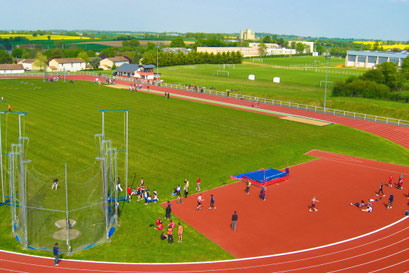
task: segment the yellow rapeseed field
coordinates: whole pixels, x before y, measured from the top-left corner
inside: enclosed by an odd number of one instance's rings
[[[409,49],[409,44],[403,44],[387,45],[386,43],[380,42],[379,43],[379,47],[381,47],[385,50],[389,49],[393,49],[397,48],[401,50]],[[369,45],[372,47],[376,42],[374,41],[354,41],[354,43],[358,44]]]
[[[87,37],[76,36],[60,35],[54,34],[46,35],[38,35],[35,37],[31,34],[18,34],[15,33],[11,34],[0,34],[0,38],[5,39],[13,38],[18,37],[24,37],[31,41],[32,40],[48,40],[48,36],[50,36],[50,40],[80,40],[78,39],[87,40],[91,38]]]

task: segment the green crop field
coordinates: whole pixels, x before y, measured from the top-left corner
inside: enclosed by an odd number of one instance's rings
[[[323,106],[325,89],[326,67],[295,67],[291,66],[276,68],[269,64],[261,63],[255,63],[253,64],[242,64],[233,66],[213,65],[208,64],[200,65],[175,66],[159,68],[162,78],[166,83],[185,84],[193,84],[199,86],[213,87],[217,90],[238,89],[238,93],[243,94],[279,100],[295,102],[318,106]],[[408,104],[398,102],[359,98],[331,97],[331,92],[333,83],[329,83],[327,94],[327,107],[337,109],[382,116],[395,118],[409,120]],[[342,68],[329,67],[328,82],[334,82],[345,79],[352,76],[360,76],[365,70],[360,69]],[[225,74],[217,76],[216,74],[218,70],[224,70],[229,71],[229,78]],[[273,77],[280,77],[282,81],[278,84],[273,82]],[[255,81],[247,80],[250,74],[255,74]],[[306,59],[315,57],[295,57],[292,59],[302,58]]]
[[[282,120],[275,117],[193,102],[174,99],[165,100],[160,96],[110,88],[87,82],[70,83],[61,81],[52,83],[35,80],[0,80],[0,92],[7,102],[0,104],[2,111],[10,104],[13,110],[27,112],[25,131],[30,140],[28,158],[33,161],[28,165],[42,173],[51,174],[63,172],[65,162],[71,172],[91,166],[96,156],[94,134],[101,131],[101,118],[100,109],[129,109],[129,177],[131,182],[136,184],[140,176],[144,176],[145,184],[152,190],[157,190],[161,201],[170,200],[173,188],[187,178],[193,181],[200,176],[202,180],[202,188],[206,190],[231,182],[228,176],[265,167],[282,168],[287,164],[292,165],[313,159],[303,154],[312,149],[318,149],[399,164],[409,164],[409,150],[373,135],[339,125],[319,127]],[[110,242],[75,254],[71,258],[128,262],[171,262],[231,259],[231,255],[190,227],[185,224],[184,243],[171,245],[159,239],[159,233],[149,226],[159,216],[164,216],[164,209],[158,204],[145,205],[140,202],[121,203],[121,214],[118,227]],[[51,256],[51,253],[24,250],[11,235],[9,206],[0,206],[0,249]],[[114,132],[122,130],[123,123],[120,117],[107,115],[106,129],[112,136],[114,144],[121,140]],[[194,76],[203,81],[212,77],[209,66],[193,66]],[[16,121],[10,118],[7,125],[9,130],[8,143],[12,143],[16,130]],[[57,192],[52,205],[65,202],[62,192]],[[79,192],[70,192],[81,198],[88,192],[84,190]],[[243,66],[243,76],[250,70],[252,66]],[[223,78],[218,83],[229,85],[229,79]],[[174,67],[160,71],[184,71]],[[264,74],[266,86],[268,74]],[[51,187],[51,181],[43,187]],[[307,77],[304,81],[315,82]],[[55,243],[51,239],[50,246]],[[175,218],[176,223],[181,220]]]

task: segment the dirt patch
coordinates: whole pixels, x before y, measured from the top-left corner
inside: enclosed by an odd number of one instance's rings
[[[104,85],[107,87],[118,89],[129,89],[129,87],[121,85]]]
[[[53,237],[54,239],[63,241],[67,240],[67,228],[66,230],[65,228],[53,233]],[[70,240],[72,240],[78,238],[80,235],[81,234],[79,230],[75,229],[69,229],[68,232]]]
[[[59,228],[64,228],[64,230],[67,226],[67,222],[66,219],[60,219],[55,222],[55,226],[57,226]],[[76,222],[76,221],[71,219],[69,220],[70,224],[70,228],[71,227],[75,226]]]
[[[321,126],[326,126],[332,124],[331,122],[317,120],[305,118],[292,116],[287,116],[285,117],[281,117],[281,119],[298,122],[312,125]]]

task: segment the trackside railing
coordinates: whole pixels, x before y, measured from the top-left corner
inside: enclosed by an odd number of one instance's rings
[[[344,110],[328,108],[323,107],[292,102],[259,97],[240,94],[233,91],[221,91],[199,87],[194,87],[187,85],[155,82],[151,85],[196,93],[200,93],[222,97],[233,98],[239,100],[248,101],[270,105],[280,106],[295,109],[305,110],[311,112],[322,113],[342,117],[346,117],[360,120],[364,120],[393,125],[405,127],[409,127],[409,121],[405,120],[368,114],[348,111]],[[10,73],[0,74],[0,77],[39,77],[41,78],[57,76],[63,76],[63,72],[58,73],[54,72],[47,73],[41,72],[37,73],[33,72],[23,73]],[[84,75],[96,77],[113,78],[112,75],[89,71],[83,71],[79,72],[65,72],[65,75]],[[136,82],[134,78],[114,76],[116,80],[131,82]]]

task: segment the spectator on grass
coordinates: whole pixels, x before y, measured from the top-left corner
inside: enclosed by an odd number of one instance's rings
[[[165,214],[165,219],[170,220],[171,214],[171,206],[170,201],[167,201],[166,213]]]
[[[184,190],[184,197],[187,198],[189,190],[189,182],[187,178],[186,178],[184,182],[185,183]]]
[[[116,190],[118,190],[119,189],[122,193],[122,189],[120,184],[121,182],[120,177],[117,177]]]
[[[173,244],[173,229],[169,227],[168,230],[168,242],[169,244]]]
[[[168,235],[164,232],[162,232],[161,235],[161,240],[164,240],[168,238]]]
[[[59,182],[58,178],[55,178],[53,179],[52,188],[51,188],[53,191],[54,187],[56,191],[58,187],[58,180]]]
[[[201,183],[201,179],[199,176],[197,180],[197,185],[196,189],[197,191],[201,191],[200,185]]]
[[[129,200],[131,201],[132,195],[132,190],[130,186],[127,187],[127,192]]]
[[[178,224],[178,243],[182,243],[183,241],[183,227],[179,222]]]
[[[154,202],[154,203],[158,201],[159,200],[157,196],[157,192],[155,191],[153,191],[153,195],[152,202]]]

